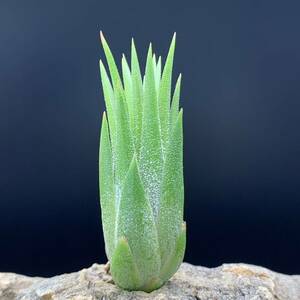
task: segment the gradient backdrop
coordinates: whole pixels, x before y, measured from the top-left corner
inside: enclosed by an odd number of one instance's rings
[[[93,262],[106,263],[100,217],[98,187],[98,151],[100,120],[104,107],[98,67],[99,58],[104,57],[99,41],[99,31],[103,30],[119,62],[122,53],[129,54],[130,38],[134,36],[143,64],[148,44],[152,40],[156,52],[165,56],[173,31],[178,33],[174,75],[183,74],[182,104],[184,108],[185,150],[185,183],[186,191],[185,216],[188,226],[188,242],[185,261],[212,267],[227,262],[244,262],[262,265],[285,273],[300,273],[300,78],[300,1],[237,1],[73,1],[25,1],[1,0],[0,5],[0,271],[12,271],[32,275],[49,276],[90,266]]]

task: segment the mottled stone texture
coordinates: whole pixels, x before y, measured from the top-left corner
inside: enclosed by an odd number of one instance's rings
[[[95,264],[89,268],[74,273],[61,275],[50,278],[32,278],[20,275],[9,273],[0,273],[0,300],[7,300],[17,299],[22,300],[62,300],[66,299],[83,300],[94,300],[99,299],[104,300],[115,299],[122,300],[128,299],[132,300],[137,299],[152,299],[156,300],[173,299],[199,300],[205,299],[209,300],[230,299],[235,300],[242,299],[257,300],[261,299],[292,300],[300,300],[300,276],[292,276],[276,273],[261,267],[243,264],[225,264],[217,268],[206,268],[183,263],[179,270],[167,284],[160,289],[149,294],[142,292],[130,292],[124,291],[115,286],[110,276],[106,273],[104,265],[99,265]]]

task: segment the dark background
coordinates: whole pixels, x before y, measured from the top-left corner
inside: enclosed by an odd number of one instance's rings
[[[122,52],[129,54],[130,38],[134,35],[140,56],[144,62],[148,42],[153,41],[156,52],[165,56],[173,31],[178,32],[174,76],[183,73],[182,103],[184,108],[185,142],[185,183],[186,191],[185,216],[188,226],[188,242],[185,261],[208,266],[217,266],[225,262],[243,262],[262,265],[286,273],[300,273],[300,178],[300,101],[300,1],[53,1],[21,1],[1,0],[0,5],[0,271],[11,271],[32,275],[49,276],[64,272],[71,272],[98,262],[106,262],[100,219],[97,162],[100,121],[104,107],[97,60],[104,57],[99,41],[99,30],[103,30],[119,62]]]

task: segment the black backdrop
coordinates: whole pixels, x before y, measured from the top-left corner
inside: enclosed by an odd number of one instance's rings
[[[99,208],[97,159],[101,113],[104,109],[97,61],[104,56],[98,40],[99,30],[103,30],[116,56],[120,60],[122,52],[129,54],[130,38],[134,35],[141,58],[144,63],[148,42],[152,41],[157,52],[165,56],[173,32],[177,30],[177,45],[174,74],[183,73],[182,104],[184,108],[185,150],[185,183],[186,191],[185,216],[188,226],[188,243],[185,261],[212,267],[225,262],[244,262],[262,265],[285,273],[300,273],[300,219],[300,182],[299,178],[300,160],[300,118],[300,25],[298,1],[178,1],[28,1],[1,0],[0,5],[0,271],[11,271],[34,275],[47,276],[77,270],[97,262],[105,262],[105,257]]]

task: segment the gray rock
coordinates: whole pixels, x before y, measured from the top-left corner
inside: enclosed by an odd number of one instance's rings
[[[110,300],[114,299],[121,300],[149,299],[160,300],[170,299],[195,300],[205,299],[214,300],[236,300],[241,299],[250,300],[268,299],[285,300],[300,300],[300,276],[292,276],[280,274],[261,267],[243,264],[225,264],[217,268],[207,268],[183,263],[179,270],[167,284],[160,289],[149,294],[142,292],[130,292],[119,289],[113,282],[110,275],[106,273],[104,265],[99,265],[95,264],[89,268],[74,273],[61,275],[50,278],[32,278],[20,275],[9,273],[0,273],[0,300],[10,300],[14,299],[23,300],[63,300],[67,299],[80,300]]]

